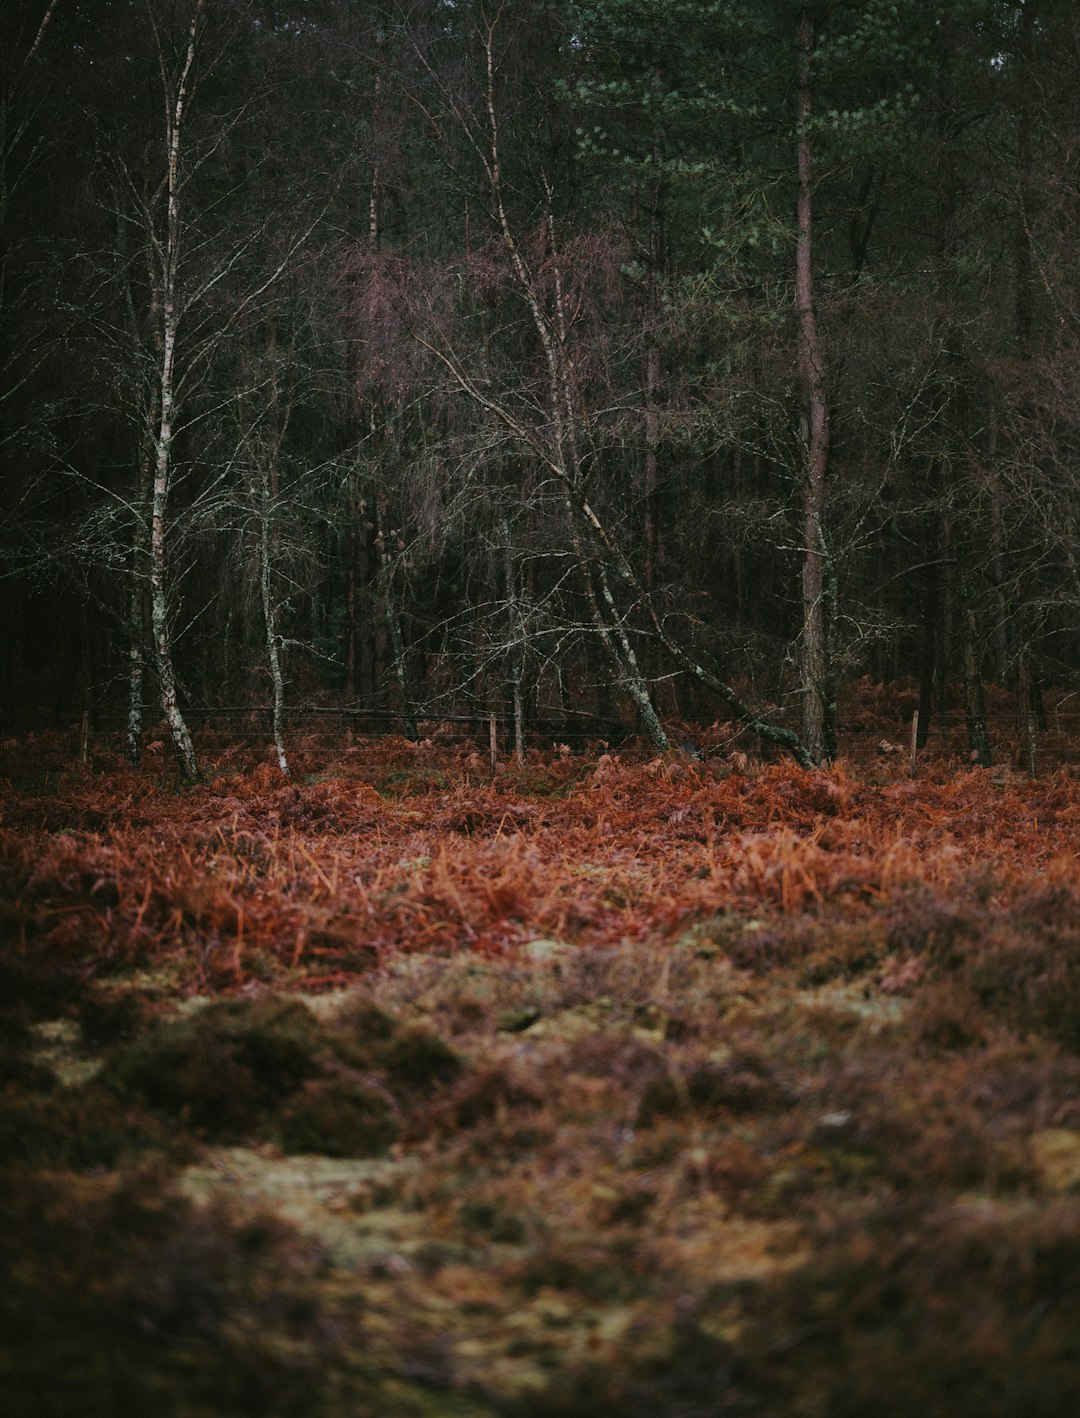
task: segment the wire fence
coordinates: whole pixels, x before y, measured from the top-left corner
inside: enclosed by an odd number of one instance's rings
[[[289,740],[331,739],[343,746],[406,740],[422,744],[463,745],[474,741],[488,746],[493,722],[500,746],[514,740],[513,718],[507,714],[379,710],[348,706],[307,706],[288,710],[286,719]],[[633,748],[632,738],[624,722],[569,710],[566,715],[547,714],[530,718],[527,725],[527,745],[538,748],[567,744],[580,748]],[[242,742],[268,742],[273,736],[273,709],[268,706],[187,707],[183,714],[194,737],[227,736]],[[68,731],[79,731],[85,722],[94,737],[114,738],[127,732],[126,718],[118,713],[101,713],[70,721]],[[153,735],[168,732],[164,721],[158,721],[149,732]]]
[[[406,712],[355,706],[306,705],[289,710],[285,747],[308,761],[325,765],[387,761],[427,750],[478,752],[494,769],[518,756],[514,720],[506,714]],[[840,757],[865,760],[869,756],[904,757],[916,773],[920,762],[952,758],[958,765],[973,761],[967,718],[963,710],[935,711],[920,735],[917,713],[899,699],[892,710],[859,708],[842,721],[839,743]],[[1024,769],[1033,777],[1065,765],[1080,764],[1080,698],[1074,705],[1066,699],[1039,713],[1005,709],[987,712],[985,722],[992,762]],[[623,722],[581,710],[535,715],[526,725],[523,754],[614,755],[629,760],[654,758],[657,750]],[[267,705],[192,706],[184,711],[198,751],[246,767],[273,760],[273,710]],[[87,711],[63,724],[45,715],[20,724],[18,732],[0,742],[5,760],[49,745],[85,763],[95,754],[123,751],[127,728],[125,715]],[[722,722],[707,726],[683,725],[673,737],[673,749],[690,759],[783,757],[783,750],[764,744],[746,727]],[[167,725],[157,721],[145,732],[144,743],[153,754],[168,746]],[[796,714],[774,709],[769,717],[778,726],[798,729]]]

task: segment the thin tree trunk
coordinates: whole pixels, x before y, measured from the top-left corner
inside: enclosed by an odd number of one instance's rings
[[[345,606],[345,695],[347,703],[351,706],[355,705],[357,698],[357,653],[358,631],[357,600],[357,576],[358,544],[360,532],[355,481],[355,468],[349,472],[346,496],[346,523],[345,546],[346,568]]]
[[[997,466],[998,444],[997,411],[991,394],[987,423],[987,474],[991,519],[992,568],[994,589],[994,614],[995,678],[1002,683],[1008,682],[1013,668],[1010,643],[1009,622],[1005,593],[1006,568],[1005,561],[1006,527],[1001,481]]]
[[[370,709],[375,706],[377,677],[376,662],[378,655],[376,644],[376,592],[373,549],[374,523],[368,498],[363,495],[358,504],[359,522],[357,540],[357,557],[356,574],[358,586],[357,659],[357,690],[362,704]]]
[[[285,746],[286,715],[285,698],[285,682],[281,659],[281,643],[277,625],[276,606],[272,589],[272,571],[273,557],[271,524],[273,509],[267,468],[260,463],[260,590],[266,638],[266,645],[273,690],[273,735],[278,766],[284,778],[290,777]]]
[[[919,716],[917,734],[917,748],[921,750],[926,746],[931,723],[934,703],[934,692],[939,683],[940,671],[939,663],[941,607],[939,565],[932,560],[927,569],[927,581],[924,596],[923,623],[923,636],[920,660],[920,685]]]
[[[170,634],[167,593],[167,508],[171,477],[175,406],[175,357],[180,314],[176,288],[181,234],[179,164],[185,105],[205,0],[197,0],[190,29],[185,59],[169,116],[166,231],[161,259],[161,295],[162,329],[159,412],[151,502],[150,581],[152,624],[163,712],[174,744],[183,778],[193,783],[200,776],[191,736],[179,706]]]
[[[651,332],[645,355],[645,456],[644,479],[645,523],[645,556],[644,581],[647,589],[654,590],[662,555],[661,499],[659,484],[661,353],[655,343],[655,328]],[[662,182],[658,177],[654,183],[649,212],[649,236],[648,320],[654,328],[660,315],[660,285],[665,253],[665,239]],[[653,157],[659,168],[659,143],[654,135]]]
[[[515,677],[513,681],[512,692],[513,725],[514,733],[514,757],[519,764],[524,761],[525,751],[525,712],[521,678]]]
[[[597,569],[597,577],[619,650],[616,660],[622,665],[626,689],[638,709],[643,729],[650,742],[660,751],[667,751],[670,745],[625,625],[618,611],[606,569],[601,563]]]
[[[285,743],[286,719],[286,686],[282,654],[283,646],[278,621],[278,603],[273,592],[274,570],[280,559],[280,536],[277,525],[277,514],[281,491],[281,448],[292,412],[292,395],[287,396],[283,410],[279,384],[279,364],[276,326],[271,319],[266,328],[266,354],[269,373],[270,413],[268,423],[268,439],[265,456],[258,458],[260,551],[260,586],[267,651],[273,691],[273,735],[278,767],[284,777],[290,778]]]
[[[418,728],[412,697],[407,658],[398,606],[395,597],[395,568],[386,548],[387,518],[385,494],[380,490],[376,496],[376,547],[382,571],[384,617],[390,637],[395,673],[401,698],[403,715],[409,737],[416,741],[419,737]]]
[[[576,520],[574,501],[566,494],[564,501],[574,554],[582,577],[593,623],[602,644],[613,664],[620,684],[637,708],[642,727],[651,744],[660,752],[668,751],[670,744],[638,666],[629,638],[616,613],[617,630],[613,631],[600,604],[593,581],[593,573],[585,554]],[[601,566],[599,573],[608,610],[615,611],[615,604],[606,575]]]
[[[976,632],[976,619],[974,609],[966,607],[963,617],[963,665],[966,721],[968,736],[969,750],[974,760],[984,767],[992,766],[992,756],[986,718],[985,699]]]
[[[508,640],[515,758],[520,763],[524,757],[525,721],[523,690],[526,649],[525,632],[518,591],[518,568],[512,545],[508,519],[504,513],[500,519],[500,529],[503,546],[505,587],[508,625]]]
[[[162,371],[162,411],[159,429],[151,513],[151,539],[149,575],[153,634],[163,713],[176,750],[182,775],[188,781],[198,781],[199,773],[191,736],[179,706],[175,673],[172,656],[166,585],[166,541],[167,507],[171,467],[173,396],[173,351],[175,340],[175,306],[167,295],[165,302],[166,336],[166,361]]]
[[[808,754],[816,761],[833,757],[836,751],[835,697],[831,685],[828,600],[830,588],[829,557],[824,523],[826,486],[829,458],[830,429],[826,393],[826,356],[815,310],[813,252],[813,157],[810,127],[813,105],[811,67],[814,48],[814,20],[810,9],[804,9],[800,18],[797,86],[798,170],[796,270],[796,298],[799,328],[799,372],[805,408],[806,457],[802,502],[803,559],[802,576],[802,630],[800,649],[803,701],[803,742]]]
[[[644,580],[647,589],[654,590],[661,555],[660,496],[658,482],[659,413],[658,402],[660,383],[660,351],[651,346],[646,353],[645,386],[645,430],[646,442],[644,476],[645,522],[645,557]]]
[[[1015,265],[1015,341],[1017,358],[1025,365],[1031,361],[1034,348],[1035,287],[1031,235],[1033,215],[1032,174],[1032,109],[1026,95],[1021,94],[1017,111],[1016,208],[1014,243]],[[1016,627],[1019,637],[1017,677],[1018,703],[1026,718],[1034,708],[1031,688],[1038,696],[1038,680],[1033,667],[1028,633],[1023,617],[1017,616]],[[1018,53],[1022,83],[1030,80],[1035,60],[1035,41],[1038,17],[1036,0],[1025,0],[1022,8]],[[995,529],[1005,521],[999,484],[995,484]],[[995,567],[999,587],[1004,581],[1003,557]],[[1004,604],[998,614],[1004,619]],[[991,427],[996,439],[995,422]]]
[[[137,767],[141,764],[144,710],[143,586],[136,570],[133,566],[130,580],[128,614],[129,650],[128,679],[128,706],[125,743],[125,755],[132,765]]]
[[[129,648],[128,675],[128,707],[125,746],[126,758],[135,767],[141,764],[145,706],[144,697],[147,641],[146,610],[146,556],[145,543],[146,521],[153,470],[153,448],[149,446],[141,462],[137,494],[137,515],[132,545],[127,625]],[[156,407],[148,412],[144,427],[148,429],[156,414]]]
[[[1017,353],[1021,360],[1031,359],[1034,324],[1034,282],[1031,237],[1032,211],[1032,111],[1025,95],[1020,97],[1017,115],[1017,186],[1014,237],[1015,283],[1015,329]],[[1022,79],[1030,79],[1035,57],[1035,38],[1037,26],[1036,0],[1023,0],[1020,19],[1019,54]]]

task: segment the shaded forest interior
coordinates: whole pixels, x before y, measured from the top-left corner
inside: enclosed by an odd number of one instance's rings
[[[213,709],[263,706],[271,716],[279,769],[290,773],[289,712],[347,708],[421,737],[425,724],[497,715],[507,744],[564,739],[588,723],[663,750],[687,722],[726,724],[809,767],[833,757],[852,731],[858,684],[894,685],[904,733],[960,724],[966,756],[991,761],[997,711],[1037,727],[1080,686],[1077,447],[1080,424],[1080,282],[1074,242],[1080,208],[1080,16],[1068,0],[963,0],[930,9],[911,0],[668,0],[356,3],[346,0],[5,0],[0,25],[0,722],[7,733],[86,721],[116,727],[136,762],[163,718],[185,778],[200,776],[196,728]]]

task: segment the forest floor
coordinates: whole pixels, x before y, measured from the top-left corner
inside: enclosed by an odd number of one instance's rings
[[[635,762],[554,752],[490,775],[476,753],[400,742],[366,768],[297,757],[295,783],[213,752],[206,783],[181,790],[163,767],[135,773],[104,752],[82,767],[49,738],[0,745],[0,1409],[11,1418],[286,1415],[302,1418],[586,1418],[1058,1416],[1080,1407],[1080,784],[1064,768],[1042,778],[929,761],[913,783],[900,753],[816,773],[724,755]]]

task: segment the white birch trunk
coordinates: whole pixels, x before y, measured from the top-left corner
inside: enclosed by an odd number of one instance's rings
[[[184,62],[168,116],[168,155],[166,227],[160,253],[162,339],[160,349],[160,398],[151,501],[150,580],[152,625],[163,712],[185,780],[193,782],[200,778],[192,738],[179,706],[170,634],[167,582],[167,512],[171,478],[175,407],[175,375],[176,347],[180,316],[177,294],[181,231],[180,186],[179,168],[185,106],[205,0],[197,0],[191,23]]]

